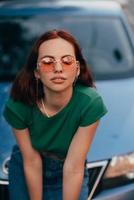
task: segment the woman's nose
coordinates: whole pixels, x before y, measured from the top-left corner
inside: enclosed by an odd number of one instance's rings
[[[63,70],[62,65],[60,61],[56,61],[55,64],[55,65],[54,67],[55,71],[62,72]]]

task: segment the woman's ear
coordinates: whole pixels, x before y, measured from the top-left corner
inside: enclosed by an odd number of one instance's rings
[[[39,73],[37,69],[34,70],[34,75],[36,79],[39,79],[40,77]]]
[[[80,72],[80,64],[78,60],[76,63],[77,70],[77,74],[76,72],[77,78],[79,76]]]

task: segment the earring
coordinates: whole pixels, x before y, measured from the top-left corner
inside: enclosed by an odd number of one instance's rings
[[[74,83],[73,81],[73,85],[74,87],[77,81],[78,77],[79,76],[75,76]]]
[[[77,75],[75,77],[73,84],[74,87],[76,83],[79,75],[78,71],[77,71]],[[77,61],[77,70],[80,70],[80,66],[79,68],[80,64],[79,66],[79,61]]]

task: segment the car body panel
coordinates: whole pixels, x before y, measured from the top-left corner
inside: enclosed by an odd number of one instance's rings
[[[133,130],[134,124],[133,122],[134,118],[134,97],[132,94],[134,90],[134,78],[130,78],[128,79],[120,80],[108,81],[102,82],[104,81],[97,82],[97,88],[100,94],[101,94],[108,109],[108,112],[105,117],[101,119],[100,125],[98,128],[97,133],[92,144],[91,149],[88,155],[89,162],[90,161],[92,161],[105,159],[118,155],[124,154],[127,152],[133,152],[134,150],[133,137],[134,139],[134,128]]]
[[[5,120],[3,116],[3,109],[4,111],[5,102],[6,102],[9,95],[9,91],[10,89],[11,83],[0,83],[0,106],[1,104],[0,109],[0,163],[3,163],[4,160],[10,156],[12,148],[15,143],[15,140],[12,134],[11,133],[11,129],[10,127]],[[4,180],[5,179],[7,179],[7,174],[3,173],[1,169],[0,171],[0,178]]]

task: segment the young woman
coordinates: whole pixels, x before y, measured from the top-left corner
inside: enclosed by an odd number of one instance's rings
[[[85,200],[88,195],[88,172],[86,166],[86,157],[101,117],[107,112],[106,108],[101,97],[97,92],[94,86],[91,74],[87,68],[87,65],[79,46],[73,36],[62,30],[54,30],[45,33],[38,39],[32,49],[25,66],[17,76],[13,84],[10,97],[6,105],[4,113],[5,118],[11,126],[17,142],[17,144],[13,149],[9,166],[9,191],[11,200],[79,200]]]

